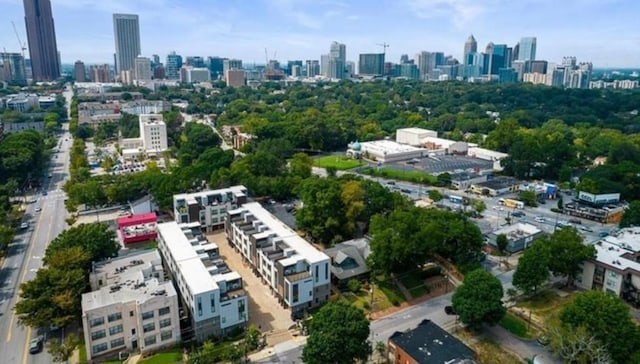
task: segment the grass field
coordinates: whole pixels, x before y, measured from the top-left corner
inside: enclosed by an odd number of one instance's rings
[[[138,361],[138,363],[143,364],[178,364],[182,362],[182,355],[183,351],[179,348],[175,348],[162,352],[160,352],[148,358]]]
[[[376,279],[375,282],[376,287],[376,291],[381,291],[391,304],[396,306],[406,301],[404,294],[396,287],[394,283],[389,280],[384,280]]]
[[[365,163],[352,159],[341,156],[331,155],[329,156],[322,157],[314,160],[314,165],[318,167],[325,168],[332,167],[338,170],[346,170],[354,168],[360,166],[365,165]]]
[[[516,336],[526,339],[531,339],[535,337],[534,333],[533,333],[527,329],[527,323],[518,317],[508,312],[507,312],[503,318],[500,322],[501,326]]]
[[[572,301],[575,295],[571,294],[565,297],[560,297],[558,294],[551,290],[545,290],[528,300],[517,303],[517,306],[533,310],[533,313],[541,317],[547,316],[557,312],[568,303]]]
[[[436,183],[436,178],[429,174],[422,172],[414,170],[406,171],[383,167],[379,169],[375,168],[364,168],[361,173],[379,177],[388,178],[392,179],[412,182],[417,183],[423,183],[428,185],[432,185]]]

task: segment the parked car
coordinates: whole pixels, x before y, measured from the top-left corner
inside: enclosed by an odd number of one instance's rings
[[[37,336],[30,341],[29,350],[30,354],[36,354],[42,351],[43,347],[43,337],[41,336]]]
[[[40,212],[41,211],[41,207],[36,207],[35,210],[35,212]]]
[[[20,226],[20,228],[24,230],[25,228],[26,230],[29,226],[29,224],[27,222],[23,222]]]
[[[593,232],[593,229],[587,226],[581,226],[580,229],[587,232]]]
[[[387,184],[390,185],[394,185],[397,183],[394,181],[387,181]]]
[[[576,218],[572,219],[569,219],[568,221],[573,224],[581,225],[582,223],[582,221],[578,219],[574,219]]]
[[[527,215],[523,212],[519,211],[516,211],[512,213],[512,216],[517,217],[523,217]]]
[[[536,216],[535,219],[536,222],[542,223],[546,221],[544,217],[542,216]]]

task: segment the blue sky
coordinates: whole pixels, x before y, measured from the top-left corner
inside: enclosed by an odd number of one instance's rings
[[[592,61],[595,67],[640,67],[640,28],[637,24],[640,5],[638,0],[237,0],[52,0],[59,49],[64,63],[71,63],[78,59],[87,63],[112,62],[114,49],[112,17],[113,12],[140,14],[142,50],[143,55],[159,54],[162,59],[172,50],[184,55],[219,56],[242,59],[246,62],[264,63],[266,47],[271,58],[275,55],[283,63],[291,59],[320,59],[320,55],[327,52],[333,40],[347,44],[347,60],[356,60],[359,53],[378,52],[383,49],[376,44],[388,42],[387,60],[398,62],[401,54],[408,54],[411,58],[419,51],[442,51],[460,59],[464,42],[472,32],[479,43],[479,50],[483,50],[488,42],[514,44],[523,36],[537,36],[537,58],[559,63],[564,55],[574,55],[581,61]],[[22,0],[0,0],[0,47],[16,52],[20,49],[10,22],[15,22],[22,39],[26,40]]]

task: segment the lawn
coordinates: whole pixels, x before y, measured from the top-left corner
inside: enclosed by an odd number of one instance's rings
[[[341,294],[339,299],[343,300],[367,313],[369,313],[371,309],[371,293],[366,286],[356,294],[349,292],[345,292]],[[390,300],[382,289],[377,284],[373,294],[373,311],[383,311],[393,306]]]
[[[173,348],[166,351],[160,352],[148,358],[138,361],[138,363],[143,364],[177,364],[182,362],[182,358],[183,350],[180,348]]]
[[[507,312],[503,318],[500,322],[500,325],[508,331],[517,336],[524,339],[531,339],[535,337],[534,333],[527,329],[528,323],[516,316],[511,313]]]
[[[82,343],[78,346],[79,354],[79,364],[85,364],[87,363],[86,348],[84,343]]]
[[[413,182],[418,183],[422,183],[426,184],[431,185],[435,184],[437,180],[434,176],[420,171],[412,170],[407,171],[388,168],[366,168],[362,169],[361,173],[370,175],[380,177]]]
[[[555,292],[551,290],[545,290],[528,300],[517,303],[517,306],[533,310],[533,313],[541,317],[547,316],[558,311],[568,303],[572,301],[574,296],[571,294],[565,297],[561,297]]]
[[[361,166],[366,164],[362,162],[357,160],[344,157],[344,156],[331,155],[329,156],[322,157],[314,160],[314,165],[318,167],[325,168],[332,167],[338,170],[346,170]]]
[[[383,294],[390,304],[396,306],[406,301],[405,296],[399,290],[391,280],[383,280],[379,277],[375,279],[376,292],[379,291]],[[382,309],[376,306],[377,311]]]

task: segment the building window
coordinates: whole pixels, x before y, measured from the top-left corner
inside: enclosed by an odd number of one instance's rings
[[[157,336],[153,335],[144,338],[144,342],[145,346],[147,346],[152,345],[156,343],[156,337]]]
[[[159,321],[159,327],[162,328],[167,327],[171,325],[171,320],[169,317],[168,319],[164,319]]]
[[[293,303],[297,303],[299,299],[299,286],[298,284],[294,284],[292,288],[293,288],[293,297],[292,299]]]
[[[92,346],[92,354],[94,355],[107,350],[108,348],[108,344],[106,343],[102,343],[100,344],[99,344]]]
[[[145,320],[150,319],[154,317],[154,311],[150,311],[142,313],[142,319]]]
[[[158,314],[159,316],[163,316],[169,314],[170,312],[170,308],[168,305],[167,307],[161,308],[158,310]]]
[[[202,302],[201,297],[198,297],[197,300],[197,306],[198,316],[202,316]]]
[[[315,267],[315,282],[317,283],[319,280],[319,267],[317,264]]]
[[[105,324],[104,323],[104,317],[98,317],[100,318],[95,318],[90,320],[89,322],[89,326],[92,327],[93,327]]]
[[[106,337],[106,330],[102,329],[91,333],[91,336],[92,340],[97,340]]]
[[[113,326],[109,328],[109,335],[114,335],[123,332],[123,325],[120,324],[120,325]]]
[[[143,332],[145,333],[156,330],[155,329],[155,323],[148,323],[150,324],[145,324],[143,327]]]
[[[118,313],[115,313],[108,315],[108,322],[112,322],[114,321],[121,320],[122,318],[122,316],[120,312],[116,312]]]
[[[329,270],[328,263],[325,263],[325,280],[326,280],[330,279],[328,277]]]
[[[210,300],[211,310],[212,313],[215,312],[215,294],[211,294],[210,296]]]
[[[119,347],[124,346],[124,338],[117,338],[119,339],[112,340],[110,343],[111,348],[113,349]]]
[[[172,331],[164,331],[162,332],[161,333],[161,341],[163,341],[170,340],[172,337]]]

